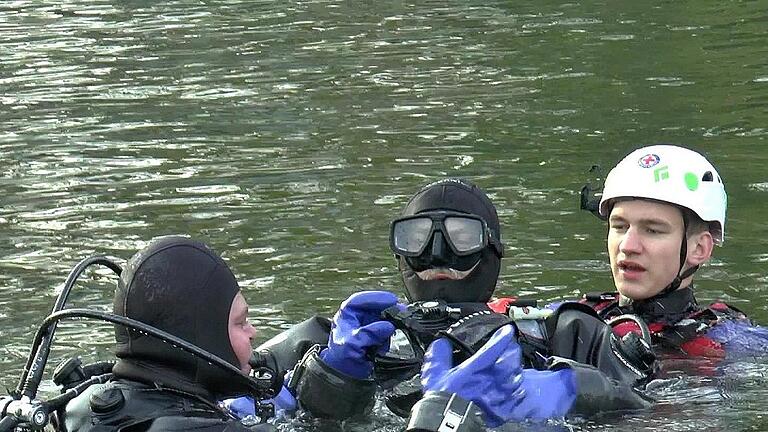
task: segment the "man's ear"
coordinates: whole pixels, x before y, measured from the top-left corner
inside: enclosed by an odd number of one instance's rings
[[[687,261],[690,266],[700,265],[709,260],[712,254],[714,246],[714,240],[711,233],[707,229],[696,234],[691,235],[688,239],[688,248]]]

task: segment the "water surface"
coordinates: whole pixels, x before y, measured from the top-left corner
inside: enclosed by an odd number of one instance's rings
[[[523,1],[375,2],[305,1],[92,1],[48,5],[30,0],[0,3],[0,352],[0,384],[14,386],[38,322],[47,314],[69,269],[86,255],[105,254],[122,262],[154,236],[184,232],[209,243],[229,261],[246,292],[262,341],[313,313],[330,314],[346,296],[361,289],[402,290],[387,240],[388,223],[422,184],[446,176],[462,176],[479,184],[499,207],[506,250],[498,294],[530,296],[549,301],[611,289],[602,223],[578,208],[578,193],[594,163],[607,169],[635,146],[659,142],[687,143],[709,155],[725,180],[730,202],[725,244],[698,277],[697,290],[702,301],[721,297],[767,323],[767,198],[768,72],[765,30],[768,14],[759,1],[659,1],[647,3]],[[679,399],[673,385],[670,400],[649,413],[571,425],[578,430],[764,430],[764,364],[753,361],[739,364],[734,378],[706,377],[682,382],[685,389],[702,387],[705,398]],[[61,326],[53,362],[78,352],[90,359],[111,354],[112,334],[109,327],[77,322]],[[73,305],[109,309],[114,283],[108,271],[91,272],[73,294]],[[385,418],[372,427],[395,430],[402,424]]]

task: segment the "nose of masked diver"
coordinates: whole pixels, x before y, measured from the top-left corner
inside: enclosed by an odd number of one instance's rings
[[[433,235],[430,246],[426,247],[423,253],[416,257],[405,257],[406,262],[421,280],[460,280],[465,278],[479,265],[483,251],[464,256],[456,255],[445,239],[442,232],[436,231]]]

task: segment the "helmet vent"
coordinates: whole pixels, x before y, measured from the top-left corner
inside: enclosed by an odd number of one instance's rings
[[[707,181],[712,182],[713,180],[713,175],[711,171],[706,171],[702,177],[702,181]]]

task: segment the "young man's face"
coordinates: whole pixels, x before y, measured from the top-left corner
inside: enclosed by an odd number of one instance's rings
[[[680,253],[684,232],[682,213],[678,208],[666,204],[643,200],[617,201],[610,214],[607,244],[614,283],[620,294],[634,300],[641,300],[649,298],[661,292],[677,275],[680,269]]]
[[[257,334],[255,329],[248,320],[248,305],[242,294],[238,293],[233,300],[230,311],[228,328],[230,343],[239,363],[240,369],[246,374],[250,372],[251,368],[248,362],[252,353],[251,339]]]

